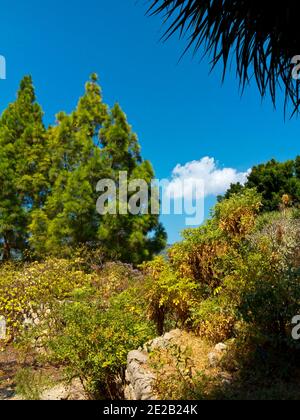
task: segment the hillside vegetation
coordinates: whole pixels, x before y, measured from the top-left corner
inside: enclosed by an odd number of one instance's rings
[[[157,376],[156,391],[161,398],[185,399],[298,398],[300,373],[299,354],[300,344],[292,334],[294,317],[300,314],[300,184],[299,159],[282,164],[274,161],[253,169],[246,186],[234,186],[215,206],[209,219],[200,227],[183,231],[183,240],[168,249],[167,256],[155,256],[165,247],[166,235],[157,215],[96,215],[95,184],[101,176],[116,178],[119,170],[128,170],[130,175],[151,181],[154,175],[150,162],[142,161],[137,140],[118,105],[111,110],[104,104],[94,75],[75,111],[69,115],[59,113],[56,126],[44,128],[40,106],[36,105],[31,79],[23,80],[16,102],[10,105],[0,119],[0,241],[2,252],[0,268],[0,316],[6,317],[8,337],[0,342],[5,354],[14,346],[20,357],[21,369],[13,380],[27,398],[38,399],[45,382],[39,374],[52,368],[59,372],[59,380],[69,382],[77,378],[90,398],[123,398],[127,355],[131,351],[175,328],[182,330],[185,344],[152,355],[152,368]],[[226,350],[215,368],[206,367],[207,353],[218,343],[226,343]]]
[[[279,212],[261,214],[261,196],[253,190],[247,190],[223,201],[216,206],[210,220],[202,227],[184,232],[184,241],[170,248],[168,259],[158,257],[136,269],[120,263],[112,263],[97,266],[91,255],[90,264],[82,257],[70,261],[50,258],[43,262],[14,265],[7,262],[0,270],[0,310],[7,318],[10,337],[16,337],[22,349],[44,363],[63,367],[65,379],[80,378],[90,396],[115,398],[122,397],[120,385],[124,380],[127,355],[129,351],[139,347],[152,338],[176,327],[191,332],[207,343],[226,342],[229,349],[223,361],[224,369],[234,377],[233,389],[225,395],[219,383],[214,387],[216,379],[198,374],[193,393],[183,394],[182,398],[201,397],[202,381],[206,383],[203,396],[221,398],[248,395],[248,386],[257,390],[254,397],[272,385],[287,387],[296,380],[298,373],[298,343],[292,339],[292,318],[299,313],[300,291],[299,273],[300,261],[299,245],[300,233],[299,209],[285,207]],[[24,314],[29,318],[36,312],[38,320],[36,326],[23,324]],[[271,391],[266,397],[278,397],[277,387],[273,396]],[[291,393],[283,396],[292,397],[296,391],[293,386]],[[212,395],[207,395],[207,385]],[[178,386],[185,389],[177,379]]]

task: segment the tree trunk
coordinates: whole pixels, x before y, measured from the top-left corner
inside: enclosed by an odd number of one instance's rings
[[[4,238],[3,255],[2,260],[5,261],[9,261],[11,258],[11,248],[9,243],[7,239],[5,238]]]

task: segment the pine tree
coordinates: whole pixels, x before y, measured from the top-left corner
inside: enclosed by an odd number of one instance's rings
[[[297,156],[295,162],[295,166],[296,176],[299,181],[300,179],[300,156]]]
[[[47,170],[47,157],[44,150],[45,144],[45,129],[42,121],[43,115],[41,107],[37,104],[31,78],[27,76],[22,80],[16,101],[7,108],[2,115],[0,121],[0,241],[3,259],[10,259],[13,252],[23,251],[27,246],[29,234],[28,227],[31,212],[42,205],[48,191]]]
[[[102,101],[101,91],[95,74],[87,84],[85,94],[79,101],[76,110],[69,115],[61,113],[57,116],[57,125],[46,130],[47,145],[46,149],[51,161],[49,172],[50,189],[44,206],[33,210],[30,232],[30,245],[37,255],[52,254],[64,255],[80,244],[92,244],[100,246],[124,261],[137,263],[149,258],[165,246],[166,236],[164,229],[159,223],[158,215],[145,214],[129,215],[116,214],[98,215],[96,205],[98,196],[96,188],[98,181],[102,179],[111,179],[118,185],[120,172],[127,172],[128,180],[143,179],[150,185],[155,174],[150,163],[142,160],[139,143],[119,105],[115,105],[111,111]]]
[[[160,223],[158,215],[151,215],[150,208],[151,192],[149,187],[149,193],[148,212],[135,215],[129,213],[124,215],[118,213],[115,215],[108,214],[104,216],[99,228],[99,238],[106,247],[114,249],[121,260],[137,263],[151,258],[153,254],[162,250],[166,244],[166,234],[164,229]],[[150,186],[154,176],[154,172],[152,166],[149,161],[143,161],[140,152],[140,148],[137,137],[133,132],[127,121],[126,116],[118,104],[113,107],[113,108],[100,133],[101,144],[103,148],[101,156],[103,162],[106,167],[108,177],[118,183],[119,176],[120,172],[126,172],[128,181],[137,180],[144,180]],[[117,209],[121,203],[117,203]],[[119,190],[116,195],[119,196]]]
[[[79,100],[76,110],[69,115],[61,112],[57,117],[57,126],[48,128],[47,135],[47,149],[50,155],[51,163],[49,174],[51,189],[44,207],[34,211],[30,227],[32,234],[30,241],[32,248],[39,254],[49,253],[61,255],[63,251],[67,252],[71,248],[79,244],[97,240],[98,218],[96,212],[96,185],[101,173],[100,149],[96,144],[100,129],[107,116],[107,107],[103,103],[100,89],[95,74],[86,85],[85,95]]]

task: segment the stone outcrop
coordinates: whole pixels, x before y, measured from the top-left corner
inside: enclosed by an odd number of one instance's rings
[[[214,351],[208,354],[209,367],[216,368],[219,364],[223,354],[227,351],[227,347],[225,344],[221,343],[220,343],[216,345]]]
[[[179,329],[166,334],[162,337],[157,338],[147,343],[141,349],[133,351],[128,354],[126,375],[125,398],[128,400],[156,400],[157,398],[153,389],[153,382],[155,379],[155,375],[150,370],[148,366],[149,355],[153,350],[160,349],[165,349],[169,347],[172,342],[180,337],[182,333]]]
[[[72,383],[68,385],[62,383],[43,391],[40,396],[40,401],[58,401],[69,400],[74,401],[87,400],[88,398],[80,381],[77,379],[72,381]],[[13,394],[6,398],[3,398],[7,400],[18,401],[23,400],[22,396],[16,395]]]
[[[128,400],[155,400],[155,396],[153,392],[152,384],[155,377],[147,368],[148,356],[144,353],[140,351],[131,351],[128,356],[128,361],[126,373],[126,377],[125,398]]]
[[[43,392],[41,396],[41,400],[48,401],[53,401],[70,400],[74,401],[83,400],[87,400],[87,395],[86,395],[82,385],[79,380],[73,380],[71,384],[67,386],[68,385],[61,384],[54,387]]]
[[[147,343],[140,349],[130,352],[127,359],[126,382],[124,392],[126,400],[157,400],[158,398],[155,394],[154,387],[155,375],[151,370],[149,366],[149,355],[155,350],[165,350],[171,347],[172,345],[184,342],[186,333],[180,330],[174,330],[161,337],[157,338]],[[223,356],[227,352],[228,348],[224,343],[218,343],[211,352],[207,354],[208,360],[208,366],[214,369],[218,367]],[[231,379],[227,374],[220,372],[219,374],[223,384],[230,384]]]

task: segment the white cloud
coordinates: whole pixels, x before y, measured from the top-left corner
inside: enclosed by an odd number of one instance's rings
[[[205,157],[201,159],[202,160],[189,162],[184,165],[177,165],[172,172],[171,180],[166,192],[166,196],[171,196],[175,199],[180,199],[184,198],[189,199],[193,197],[193,193],[197,187],[198,195],[201,190],[201,196],[217,196],[225,193],[232,183],[239,182],[244,185],[251,170],[244,172],[239,172],[233,168],[220,168],[218,164],[214,158]]]

